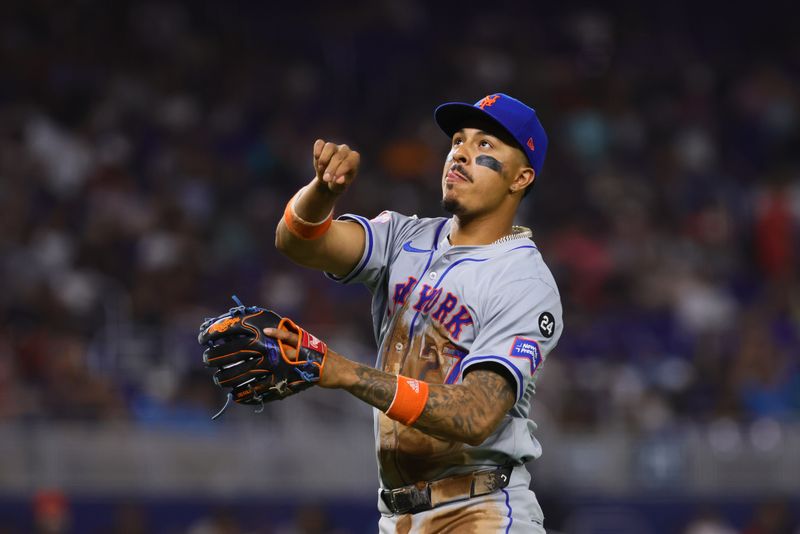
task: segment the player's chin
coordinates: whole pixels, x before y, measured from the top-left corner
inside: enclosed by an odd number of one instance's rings
[[[463,205],[458,199],[451,195],[445,194],[442,199],[441,206],[445,211],[454,215],[462,215],[467,212]]]

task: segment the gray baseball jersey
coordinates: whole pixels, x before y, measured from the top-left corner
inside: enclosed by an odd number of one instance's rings
[[[517,400],[494,433],[478,446],[438,439],[390,419],[375,409],[375,437],[382,486],[392,488],[427,480],[434,480],[483,466],[526,461],[541,455],[541,446],[532,433],[536,426],[528,417],[537,376],[548,353],[554,348],[563,330],[559,291],[533,240],[518,238],[483,246],[452,246],[448,240],[452,218],[420,219],[386,211],[371,220],[350,213],[339,218],[359,223],[367,233],[364,253],[353,271],[342,278],[330,277],[343,283],[361,282],[371,290],[374,333],[379,347],[376,368],[433,383],[458,384],[469,367],[490,361],[505,368],[514,380]]]

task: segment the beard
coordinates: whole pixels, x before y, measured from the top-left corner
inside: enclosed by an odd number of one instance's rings
[[[443,198],[441,202],[441,207],[447,212],[457,216],[461,216],[465,214],[466,210],[462,204],[458,200],[449,198]]]

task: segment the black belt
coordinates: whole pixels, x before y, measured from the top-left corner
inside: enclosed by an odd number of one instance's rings
[[[492,493],[508,486],[513,466],[509,465],[502,467],[483,469],[430,482],[420,482],[416,484],[389,490],[383,490],[379,493],[383,501],[394,514],[413,514],[432,509],[438,506],[454,502]]]

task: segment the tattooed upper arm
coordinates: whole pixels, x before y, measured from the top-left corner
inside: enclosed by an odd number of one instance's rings
[[[502,375],[492,370],[478,369],[470,372],[459,385],[430,385],[429,395],[424,411],[413,426],[432,435],[448,439],[454,439],[473,445],[478,445],[494,432],[505,415],[515,402],[515,391]]]
[[[462,383],[473,391],[485,401],[492,406],[496,407],[499,414],[498,421],[514,405],[516,398],[515,384],[511,382],[511,379],[504,372],[500,372],[491,367],[482,366],[479,368],[473,368],[464,377]]]
[[[489,371],[501,376],[506,381],[511,392],[512,397],[516,397],[517,384],[513,376],[509,370],[500,364],[492,361],[488,361],[472,365],[464,371],[462,383],[466,381],[468,376],[476,371],[483,370]]]

